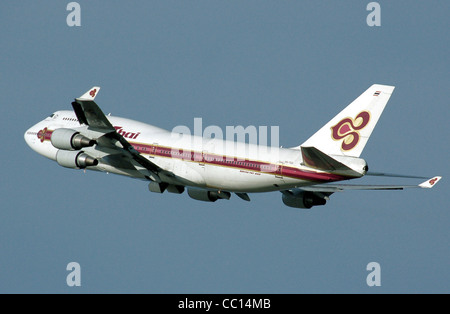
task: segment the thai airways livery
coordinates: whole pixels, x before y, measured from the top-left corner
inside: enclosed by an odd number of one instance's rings
[[[431,188],[442,178],[437,176],[417,185],[352,185],[332,182],[345,181],[371,175],[421,178],[412,176],[368,172],[368,164],[360,156],[393,91],[393,86],[373,85],[302,144],[292,148],[272,147],[171,132],[145,123],[104,114],[94,100],[101,87],[94,87],[72,103],[73,110],[57,111],[25,132],[25,141],[33,150],[67,168],[95,170],[127,176],[147,181],[149,190],[158,193],[168,192],[180,194],[187,190],[189,196],[196,200],[212,202],[222,199],[229,199],[233,193],[244,200],[250,201],[249,193],[280,191],[284,205],[296,208],[310,208],[317,205],[324,205],[333,193],[348,190],[400,190],[406,188]]]

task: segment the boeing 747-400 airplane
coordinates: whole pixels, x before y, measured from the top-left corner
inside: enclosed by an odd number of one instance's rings
[[[72,103],[73,111],[57,111],[25,132],[25,141],[33,150],[67,168],[95,170],[123,175],[148,181],[149,191],[159,193],[168,192],[180,194],[187,190],[190,197],[197,200],[213,202],[220,199],[229,199],[232,193],[249,202],[249,193],[280,191],[285,205],[297,208],[310,208],[317,205],[324,205],[332,193],[347,190],[399,190],[412,187],[431,188],[442,178],[437,176],[417,185],[353,185],[334,182],[360,178],[369,173],[367,163],[360,156],[393,91],[393,86],[373,85],[301,145],[293,148],[271,147],[171,132],[145,123],[104,114],[94,100],[101,87],[94,87]],[[372,173],[376,175],[389,176],[389,174]],[[411,176],[391,175],[405,177]]]

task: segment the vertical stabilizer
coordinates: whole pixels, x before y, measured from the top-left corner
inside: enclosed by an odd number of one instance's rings
[[[395,86],[380,85],[374,84],[331,120],[305,142],[300,147],[314,147],[326,154],[331,155],[339,155],[353,157],[359,157],[361,154],[387,103],[394,90]]]

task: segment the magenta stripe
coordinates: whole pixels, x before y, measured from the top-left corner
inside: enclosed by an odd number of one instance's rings
[[[245,160],[240,159],[227,156],[223,156],[211,154],[203,154],[200,152],[181,150],[158,146],[139,143],[131,143],[136,150],[141,153],[144,154],[177,159],[197,162],[211,165],[231,167],[249,171],[253,171],[299,179],[314,181],[337,181],[349,179],[348,177],[340,175],[301,170],[297,168],[288,166],[283,166],[259,161]]]
[[[283,166],[260,161],[244,160],[238,158],[226,156],[221,156],[213,154],[204,154],[200,152],[187,150],[187,151],[175,149],[167,147],[138,143],[130,143],[139,153],[144,154],[190,161],[219,166],[231,167],[249,171],[259,172],[299,179],[315,181],[337,181],[349,179],[349,177],[327,173],[317,173],[317,172],[301,170],[295,167]],[[45,140],[50,140],[53,130],[43,129],[45,130],[40,130],[37,136],[42,142]]]

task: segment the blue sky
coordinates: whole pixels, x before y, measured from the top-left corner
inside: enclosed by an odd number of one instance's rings
[[[1,1],[0,6],[0,107],[2,149],[0,231],[0,292],[62,293],[131,292],[162,293],[385,293],[450,292],[450,249],[448,193],[449,120],[448,97],[450,48],[448,30],[449,1],[378,1],[381,7],[381,27],[369,27],[366,23],[368,1],[263,1],[81,1],[81,27],[69,27],[66,23],[68,1]],[[194,117],[201,117],[204,125],[280,126],[280,146],[298,146],[373,83],[397,86],[363,154],[372,170],[429,176],[441,175],[445,178],[434,189],[391,192],[350,192],[333,194],[328,204],[305,212],[283,206],[280,193],[254,194],[250,203],[233,196],[230,201],[203,204],[183,195],[149,193],[145,182],[111,175],[65,169],[33,152],[22,139],[25,130],[54,111],[71,108],[70,102],[94,85],[103,87],[96,101],[104,111],[170,129],[180,124],[193,128]],[[81,264],[82,287],[66,286],[66,265],[72,261]],[[367,287],[367,263],[380,263],[382,287]],[[360,183],[382,182],[416,184],[418,180],[363,178]]]

